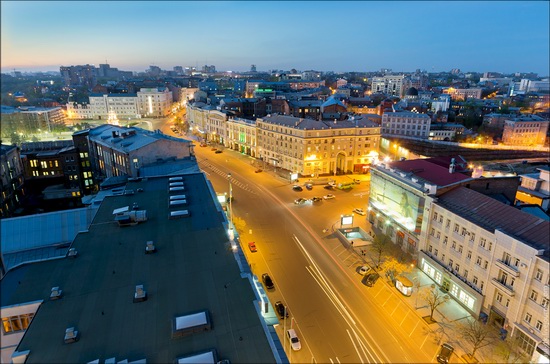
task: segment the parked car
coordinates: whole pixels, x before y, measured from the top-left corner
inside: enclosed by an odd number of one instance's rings
[[[266,273],[265,272],[262,276],[262,281],[266,287],[266,289],[273,289],[274,287],[273,281],[272,280],[270,276]]]
[[[281,319],[282,318],[289,317],[288,309],[286,307],[281,301],[277,301],[275,304],[275,309]]]
[[[449,362],[451,356],[454,351],[454,348],[450,345],[446,343],[442,345],[439,353],[437,356],[437,360],[439,363],[446,364]]]
[[[360,184],[361,182],[362,181],[358,179],[354,179],[353,182],[356,184]]]
[[[335,195],[331,194],[326,194],[328,195],[324,195],[323,198],[323,199],[327,200],[336,198],[335,197]]]
[[[325,185],[324,188],[328,190],[333,190],[334,188],[334,186],[332,185]]]
[[[365,275],[371,271],[371,267],[367,265],[363,265],[358,271],[359,274],[364,275]]]
[[[290,329],[288,330],[287,331],[287,336],[291,343],[291,346],[294,351],[297,351],[301,349],[301,344],[299,339],[294,329]]]
[[[295,185],[291,188],[295,191],[303,191],[303,188],[302,187],[298,185]]]
[[[210,149],[212,150],[210,151],[215,151],[218,149],[214,147]]]
[[[257,248],[255,244],[255,242],[249,242],[248,245],[251,252],[257,252]]]
[[[257,169],[256,168],[255,173],[259,173],[263,171],[262,169]]]
[[[218,154],[224,152],[221,150],[216,150],[215,153]]]
[[[307,190],[312,190],[313,186],[312,184],[306,184],[305,186]]]
[[[318,202],[322,201],[322,198],[318,197],[314,197],[310,200],[313,202]]]
[[[294,203],[298,205],[304,204],[308,201],[306,199],[302,198],[297,198],[299,199],[295,199],[294,202]]]
[[[380,276],[378,273],[374,272],[372,273],[370,273],[366,276],[365,283],[367,286],[372,287],[380,277]]]
[[[354,207],[353,212],[363,216],[367,214],[366,213],[362,208],[355,208]]]

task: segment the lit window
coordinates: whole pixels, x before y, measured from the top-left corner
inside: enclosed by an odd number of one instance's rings
[[[34,312],[29,314],[25,314],[16,316],[6,317],[2,317],[2,326],[5,334],[6,333],[22,331],[27,329],[31,321],[34,316]]]

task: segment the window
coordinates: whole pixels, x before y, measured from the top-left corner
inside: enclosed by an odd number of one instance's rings
[[[475,239],[475,235],[476,234],[472,233],[470,235],[470,241],[474,241]]]
[[[6,317],[2,317],[2,326],[5,333],[16,332],[26,330],[34,316],[34,312],[29,314],[24,314],[16,316]]]
[[[479,245],[483,248],[485,248],[486,244],[486,240],[485,238],[481,238],[480,240],[480,244]]]
[[[542,298],[541,302],[541,306],[544,308],[547,308],[548,306],[548,299],[546,298]]]
[[[483,268],[486,269],[488,268],[488,262],[486,259],[484,262]]]
[[[536,273],[535,274],[535,279],[538,281],[542,281],[543,275],[543,271],[541,269],[537,269]]]
[[[434,252],[434,254],[437,258],[438,254],[438,249],[435,249]]]
[[[535,302],[536,302],[538,297],[538,293],[534,290],[532,290],[530,294],[530,299],[534,301]]]
[[[540,320],[537,320],[535,327],[538,331],[542,331],[543,324],[542,323]]]
[[[460,225],[456,224],[454,226],[454,232],[457,232],[458,234],[459,230],[459,226]]]
[[[461,235],[464,236],[467,234],[467,230],[464,228],[462,228]]]
[[[436,212],[434,212],[433,220],[436,221],[438,218],[438,213]]]
[[[467,254],[467,259],[471,259],[472,255],[472,251],[469,250]]]
[[[463,252],[463,247],[461,244],[458,249],[458,252],[461,253]]]
[[[476,264],[479,266],[481,266],[482,262],[482,259],[479,255],[476,260]]]
[[[490,242],[489,243],[488,250],[491,251],[492,249],[492,244],[494,243]]]
[[[430,232],[430,235],[433,236],[435,235],[435,230],[433,227]]]
[[[530,323],[532,318],[532,315],[530,313],[526,313],[525,318],[524,316],[524,321],[527,321],[525,322]]]
[[[453,249],[456,250],[457,244],[455,241],[453,241],[452,246]]]
[[[483,290],[484,286],[484,282],[482,280],[480,283],[480,290]]]
[[[459,264],[455,264],[455,271],[458,272],[460,271],[460,265]]]
[[[443,241],[443,245],[444,243],[446,246],[448,239],[448,238],[449,237],[445,236]]]
[[[502,303],[502,299],[503,297],[501,293],[499,292],[497,292],[496,297],[496,301],[499,301],[497,302]]]
[[[442,255],[441,259],[443,263],[445,260],[445,254],[442,254]]]
[[[450,219],[447,219],[446,222],[446,227],[449,228],[450,226]]]
[[[474,276],[472,280],[472,283],[475,285],[477,285],[478,281],[478,277],[476,276]]]

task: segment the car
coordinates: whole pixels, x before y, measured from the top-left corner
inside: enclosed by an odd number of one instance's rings
[[[214,147],[210,149],[212,150],[210,151],[215,151],[218,149]]]
[[[315,197],[312,197],[311,201],[314,202],[318,202],[322,201],[322,198],[314,196]]]
[[[303,191],[303,188],[302,187],[298,185],[295,185],[291,188],[295,191]]]
[[[262,276],[262,280],[265,285],[267,289],[273,289],[274,287],[274,286],[273,282],[271,278],[268,274],[269,273],[264,273]]]
[[[287,336],[290,341],[292,349],[295,351],[297,351],[301,349],[301,344],[299,338],[298,338],[294,329],[291,329],[287,330]]]
[[[353,182],[356,184],[360,184],[361,182],[362,181],[358,179],[354,179]]]
[[[337,185],[335,181],[329,181],[328,184],[329,185],[333,187],[336,187]]]
[[[378,273],[374,272],[369,274],[368,274],[365,279],[365,283],[368,287],[372,287],[380,277],[380,276]]]
[[[331,194],[326,194],[328,195],[324,195],[323,198],[323,199],[327,200],[336,198],[335,197],[335,195]]]
[[[281,319],[282,318],[289,317],[288,309],[286,307],[281,301],[277,301],[275,304],[275,309]]]
[[[312,190],[313,186],[312,184],[306,184],[305,186],[307,190]]]
[[[364,265],[359,268],[358,273],[362,275],[365,275],[371,271],[371,267],[367,265]]]
[[[216,154],[222,153],[224,151],[220,150],[216,150],[215,153]]]
[[[264,170],[260,169],[257,169],[256,168],[255,173],[260,173]]]
[[[334,186],[330,185],[325,185],[324,188],[328,190],[333,190],[334,188]]]
[[[206,147],[208,146],[204,143],[202,143],[201,142],[200,147]]]
[[[306,199],[302,198],[297,198],[299,199],[295,199],[294,202],[294,203],[298,205],[304,204],[308,201]]]
[[[255,244],[255,242],[249,242],[248,245],[251,252],[257,252],[257,248]]]
[[[454,348],[450,345],[446,343],[442,345],[439,353],[437,356],[437,360],[439,363],[446,364],[448,363],[451,356],[454,351]]]
[[[354,207],[353,212],[363,216],[367,214],[366,213],[362,208],[355,208]]]

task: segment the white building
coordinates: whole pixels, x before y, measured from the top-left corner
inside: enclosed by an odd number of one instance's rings
[[[91,113],[93,119],[99,119],[104,120],[108,119],[109,113],[114,114],[120,119],[127,118],[135,118],[139,117],[139,113],[137,105],[137,94],[91,94],[89,97],[89,104],[87,108],[83,106],[71,109],[72,112],[80,118],[85,115],[89,116]],[[70,102],[67,106],[68,111],[71,103]],[[79,113],[83,111],[83,115]]]
[[[538,172],[528,174],[520,175],[521,179],[521,184],[518,188],[516,196],[516,200],[522,203],[539,205],[544,211],[548,211],[550,207],[550,171],[548,165],[540,168],[537,168]]]
[[[382,115],[382,134],[413,136],[421,138],[428,138],[430,129],[431,121],[430,117],[426,114],[422,114],[405,111],[399,111],[397,112],[387,112]]]
[[[165,87],[160,87],[156,88],[141,88],[139,92],[137,92],[137,102],[139,114],[143,117],[163,117],[170,114],[172,105],[172,92]]]
[[[404,92],[404,83],[405,75],[387,75],[382,77],[376,77],[372,78],[371,89],[372,93],[383,93],[387,95],[391,95],[401,97]]]

